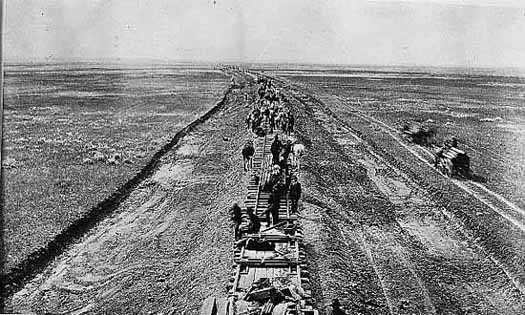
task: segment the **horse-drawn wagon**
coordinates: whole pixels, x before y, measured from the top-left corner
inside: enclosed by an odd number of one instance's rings
[[[403,124],[399,129],[402,138],[403,138],[409,142],[421,145],[428,146],[432,137],[434,136],[434,130],[422,124],[418,123],[412,123],[410,124]]]
[[[464,151],[457,148],[453,146],[448,146],[439,149],[436,153],[435,158],[435,166],[444,174],[450,177],[459,176],[466,178],[471,178],[470,159]]]

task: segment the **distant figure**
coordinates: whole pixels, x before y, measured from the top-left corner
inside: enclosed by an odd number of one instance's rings
[[[291,184],[290,185],[289,196],[291,203],[291,211],[292,213],[296,213],[298,208],[298,202],[301,196],[302,188],[301,190],[301,185],[298,181],[296,176],[292,176]]]
[[[253,114],[251,113],[249,113],[246,118],[245,120],[246,126],[247,124],[247,129],[250,130],[250,128],[253,132],[252,122],[252,118]]]
[[[253,156],[255,152],[255,149],[252,140],[249,140],[242,149],[243,163],[244,170],[245,172],[253,167]]]
[[[274,133],[273,132],[275,128],[276,123],[275,119],[275,115],[274,115],[273,111],[271,111],[269,117],[269,125],[270,133]]]
[[[238,205],[238,203],[234,203],[229,212],[230,218],[234,225],[235,238],[237,241],[240,237],[240,230],[239,228],[241,224],[242,220],[242,213],[241,209]]]
[[[337,298],[332,301],[332,315],[346,315],[346,311],[345,313],[341,308],[341,305]]]
[[[294,116],[290,113],[289,115],[287,127],[287,134],[290,135],[290,133],[294,132],[294,127],[295,121]]]

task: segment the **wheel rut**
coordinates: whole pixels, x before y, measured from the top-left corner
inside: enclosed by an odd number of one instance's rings
[[[499,289],[505,287],[504,291],[516,288],[515,276],[509,276],[508,270],[499,263],[473,240],[469,234],[464,234],[464,228],[450,222],[451,218],[442,206],[433,202],[433,191],[413,180],[411,174],[407,174],[400,168],[391,164],[389,159],[383,159],[382,152],[377,153],[359,133],[355,133],[350,123],[341,120],[325,105],[300,88],[290,93],[303,107],[312,108],[316,118],[328,130],[332,133],[335,140],[349,156],[356,158],[366,171],[367,176],[392,204],[393,217],[394,223],[386,226],[367,226],[356,229],[354,219],[351,226],[359,232],[352,233],[350,237],[357,240],[374,269],[391,313],[416,312],[425,313],[469,313],[474,309],[492,314],[499,314],[498,308],[513,313],[522,308],[523,296],[513,296],[517,302],[517,308],[504,309],[498,301],[503,293]],[[382,132],[391,137],[404,148],[406,144],[399,142],[393,129],[377,121],[363,117],[355,110],[350,110],[349,114],[365,121],[378,132]],[[432,155],[428,151],[407,147],[410,153],[430,167],[428,160]],[[494,289],[489,283],[483,283],[483,272],[497,275],[498,289]],[[458,283],[454,286],[443,286],[451,279]],[[460,269],[465,268],[469,271],[463,276]],[[488,264],[481,267],[480,260]],[[328,102],[334,101],[329,97],[325,97]],[[476,268],[483,271],[476,275]],[[475,292],[481,288],[483,293]],[[502,199],[497,203],[505,203]],[[498,199],[495,195],[492,200]]]

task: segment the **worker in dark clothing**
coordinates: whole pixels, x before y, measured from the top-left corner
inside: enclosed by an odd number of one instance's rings
[[[346,315],[346,312],[341,309],[341,305],[338,299],[334,299],[331,306],[332,308],[332,315]]]
[[[273,132],[275,128],[275,115],[272,113],[269,118],[269,123],[270,133],[274,133]]]
[[[261,226],[259,218],[255,215],[253,207],[248,207],[247,209],[247,213],[249,217],[250,221],[250,228],[249,232],[253,234],[259,233],[260,228]]]
[[[286,193],[286,188],[284,180],[281,178],[272,188],[272,192],[274,193],[275,197],[277,199],[278,203],[281,199]]]
[[[279,195],[272,191],[270,194],[268,201],[268,207],[266,211],[265,210],[266,218],[266,219],[269,225],[274,225],[278,223],[279,219]]]
[[[239,228],[242,221],[242,213],[241,209],[236,202],[232,206],[229,211],[230,218],[234,224],[235,238],[237,241],[240,237],[240,230]]]
[[[274,138],[274,141],[272,142],[270,150],[272,154],[272,164],[278,164],[279,160],[279,156],[282,144],[278,137],[277,133]]]
[[[255,152],[255,149],[252,140],[248,140],[250,141],[247,141],[241,152],[243,157],[243,164],[244,170],[245,172],[252,168],[253,166],[253,156]]]
[[[296,176],[293,176],[291,181],[289,193],[289,198],[291,202],[291,211],[292,213],[296,213],[298,208],[298,202],[301,196],[302,188],[301,190],[301,185],[298,181]]]

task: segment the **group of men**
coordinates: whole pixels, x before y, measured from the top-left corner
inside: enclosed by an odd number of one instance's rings
[[[279,221],[279,208],[281,200],[288,195],[291,213],[297,213],[298,204],[301,194],[301,185],[298,181],[297,176],[291,174],[288,163],[290,155],[293,151],[294,143],[289,138],[285,141],[281,141],[276,133],[270,149],[272,156],[270,174],[262,185],[262,190],[269,193],[268,206],[264,213],[270,225],[276,225]],[[248,128],[257,135],[266,134],[266,131],[273,133],[277,125],[288,138],[293,131],[294,119],[288,108],[283,107],[287,99],[272,85],[272,81],[263,79],[258,81],[260,85],[257,91],[260,98],[254,103],[254,107],[247,120]],[[238,204],[234,204],[230,211],[231,218],[235,225],[235,232],[236,238],[240,238],[242,232],[257,233],[260,227],[260,223],[253,209],[248,208],[244,219],[241,209]],[[255,150],[252,140],[248,140],[242,150],[244,171],[247,171],[252,168],[252,161]],[[250,221],[243,225],[248,220]]]
[[[293,214],[297,212],[298,201],[301,195],[301,184],[299,183],[296,175],[292,175],[288,163],[288,158],[292,150],[292,143],[289,139],[286,143],[281,142],[278,135],[275,135],[274,139],[271,145],[270,149],[272,156],[272,172],[263,186],[263,191],[271,192],[270,193],[268,201],[269,206],[267,212],[266,210],[267,220],[268,220],[275,224],[279,221],[279,212],[278,212],[280,200],[288,194],[288,198],[291,204],[291,213]]]
[[[283,105],[286,103],[286,97],[272,86],[271,80],[263,80],[261,85],[258,90],[258,100],[254,103],[254,107],[251,113],[249,113],[246,119],[247,128],[258,135],[263,135],[264,128],[267,124],[269,133],[273,133],[274,130],[281,130],[288,135],[294,131],[295,118],[288,108]]]

